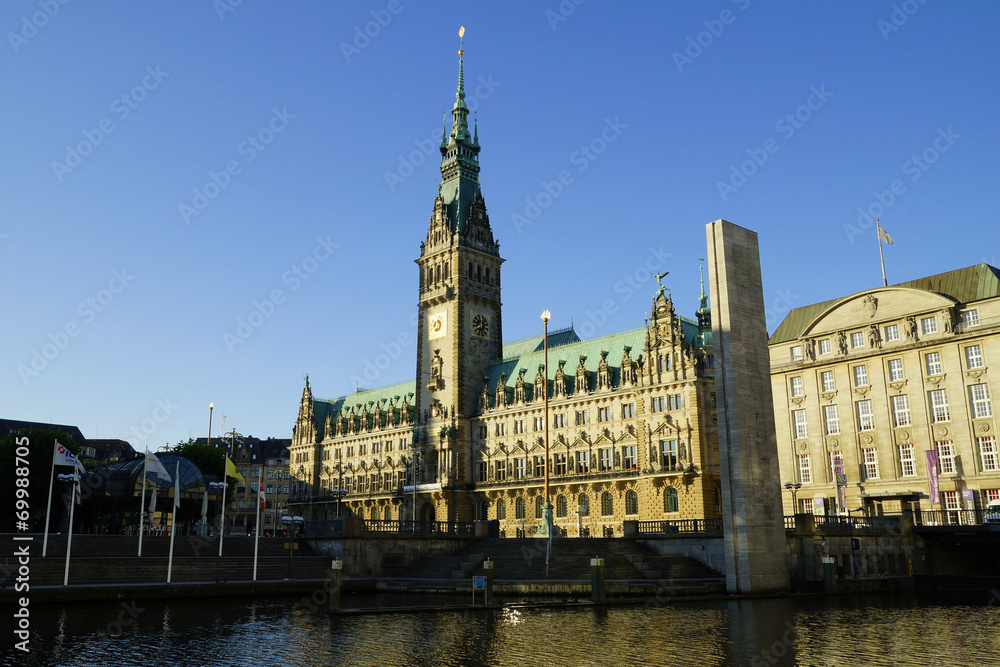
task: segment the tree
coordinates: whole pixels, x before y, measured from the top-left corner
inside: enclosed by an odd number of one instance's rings
[[[16,523],[20,519],[14,514],[18,509],[17,500],[27,500],[29,531],[38,533],[44,528],[46,505],[52,471],[53,454],[56,440],[78,456],[81,449],[75,438],[65,432],[49,428],[32,427],[8,435],[0,441],[0,510],[0,532],[23,532]],[[53,489],[53,506],[57,514],[62,504],[63,485],[57,482]],[[17,488],[27,488],[27,498],[17,498]],[[63,466],[56,470],[56,474],[73,472],[70,468]],[[27,486],[15,482],[19,476],[28,479]],[[27,449],[27,456],[18,456],[18,447]],[[17,473],[27,468],[27,476]],[[58,526],[53,520],[52,525]]]
[[[203,475],[213,475],[218,478],[218,473],[224,470],[226,451],[224,447],[209,446],[205,443],[200,443],[190,437],[187,442],[182,442],[173,448],[172,452],[189,460],[197,466]],[[237,480],[226,475],[227,489],[227,496],[231,496],[236,487]]]

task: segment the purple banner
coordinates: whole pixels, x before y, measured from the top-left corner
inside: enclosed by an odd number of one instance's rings
[[[842,458],[835,458],[833,462],[837,485],[839,509],[842,513],[847,508],[846,489],[846,475],[844,472],[844,463]]]
[[[926,450],[926,455],[930,488],[930,496],[932,505],[940,504],[939,482],[938,475],[938,452],[935,450]]]
[[[814,515],[824,516],[826,514],[825,503],[825,497],[815,497],[814,500]]]
[[[962,490],[962,499],[966,501],[974,501],[975,495],[975,490],[966,488]]]

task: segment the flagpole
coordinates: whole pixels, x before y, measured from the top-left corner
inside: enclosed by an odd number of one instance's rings
[[[221,559],[223,552],[223,542],[225,522],[225,505],[227,484],[226,481],[226,474],[228,467],[228,459],[227,454],[224,449],[224,472],[222,478],[222,500],[220,516],[219,552],[219,556]]]
[[[74,512],[76,503],[77,487],[79,480],[79,470],[74,468],[70,505],[70,511],[68,535],[64,571],[64,580],[63,587],[68,586],[69,569],[71,550],[73,530]]]
[[[260,492],[262,480],[262,467],[259,471],[258,492],[258,498],[256,503],[257,509],[256,514],[254,552],[253,575],[253,581],[257,581],[258,552],[260,532],[260,513],[261,507],[260,496]]]
[[[50,523],[49,522],[51,511],[52,495],[54,480],[54,470],[56,458],[56,454],[58,447],[58,441],[56,440],[54,445],[52,457],[52,463],[50,473],[50,486],[48,496],[48,503],[46,507],[46,517],[44,533],[42,557],[46,557],[49,528]]]
[[[882,246],[882,232],[879,221],[880,220],[876,219],[877,227],[877,238],[879,247],[881,268],[882,272],[883,280],[883,286],[886,287],[887,283],[885,270],[884,263],[884,258]]]
[[[175,479],[175,496],[172,513],[172,519],[171,534],[169,552],[167,578],[166,583],[171,583],[173,553],[174,547],[174,540],[176,532],[176,510],[179,500],[179,459],[176,464]]]
[[[145,517],[144,513],[145,505],[144,505],[146,485],[146,476],[148,468],[148,445],[145,452],[145,457],[143,469],[143,482],[140,509],[139,522],[139,531],[138,552],[137,556],[141,558]]]

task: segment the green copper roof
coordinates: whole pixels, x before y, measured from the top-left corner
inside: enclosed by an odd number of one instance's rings
[[[958,303],[967,304],[984,299],[1000,296],[1000,270],[985,263],[896,284],[891,286],[919,289],[943,295],[955,299]],[[810,322],[826,310],[839,302],[855,296],[852,295],[792,309],[769,339],[769,345],[796,339]]]
[[[544,347],[543,335],[538,335],[503,344],[503,358],[508,359],[522,356],[532,352],[543,351]],[[548,345],[550,350],[557,347],[581,340],[571,325],[569,328],[550,332]]]
[[[475,139],[470,135],[468,121],[469,109],[465,102],[464,77],[464,50],[460,49],[458,85],[455,102],[452,109],[453,123],[451,133],[442,139],[441,151],[442,159],[440,170],[442,175],[439,191],[446,208],[452,231],[459,233],[465,232],[471,206],[480,193],[478,156],[480,149],[478,142],[478,127]]]
[[[612,384],[617,385],[620,379],[620,368],[625,346],[630,347],[630,359],[637,361],[640,355],[645,355],[646,326],[587,340],[580,340],[572,328],[557,333],[563,337],[555,342],[550,334],[548,378],[550,382],[554,379],[559,367],[559,361],[564,361],[563,371],[568,378],[574,378],[581,357],[585,357],[584,367],[588,372],[589,390],[593,389],[602,352],[606,351]],[[489,366],[486,377],[491,406],[495,400],[496,387],[501,375],[505,376],[504,385],[512,390],[516,383],[520,370],[525,369],[525,383],[529,398],[539,367],[544,365],[544,350],[539,336],[520,340],[504,346],[504,360]],[[692,344],[695,340],[698,330],[697,324],[681,316],[680,321],[686,344]],[[572,379],[567,382],[572,386]]]
[[[314,406],[315,416],[317,424],[320,428],[325,423],[326,415],[332,412],[333,419],[344,410],[349,411],[352,407],[356,407],[359,413],[364,405],[378,404],[381,410],[385,410],[389,400],[394,400],[397,410],[401,407],[403,398],[408,398],[412,407],[415,390],[415,381],[412,380],[369,390],[361,390],[349,395],[328,400],[314,400]]]

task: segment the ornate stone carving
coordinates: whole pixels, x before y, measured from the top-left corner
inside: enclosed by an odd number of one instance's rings
[[[907,341],[917,341],[917,325],[914,317],[909,315],[906,319],[905,336]]]
[[[607,390],[611,389],[611,378],[610,369],[607,360],[608,351],[602,351],[597,373],[597,390]]]
[[[844,355],[848,353],[847,341],[847,337],[845,331],[837,331],[837,339],[839,354]]]
[[[505,382],[506,378],[506,374],[501,374],[495,390],[495,407],[498,408],[506,407],[507,403],[506,387]]]
[[[869,347],[873,349],[881,349],[882,345],[882,339],[880,334],[879,327],[875,324],[871,324],[869,327],[868,337]]]
[[[558,369],[555,376],[554,385],[554,396],[557,398],[565,397],[566,393],[565,373],[564,370],[565,360],[559,360],[558,365]]]
[[[579,363],[577,369],[576,368],[574,393],[576,394],[587,393],[589,389],[587,379],[587,372],[584,365],[587,356],[581,355],[579,358]]]
[[[526,372],[526,369],[519,369],[518,377],[515,383],[514,392],[514,402],[517,406],[525,403],[525,387],[524,376]]]
[[[547,382],[544,373],[544,364],[539,364],[537,373],[534,382],[532,401],[535,402],[543,401],[545,397]]]
[[[863,310],[868,317],[872,319],[875,315],[878,307],[878,300],[871,294],[867,294],[862,300],[861,304]]]

